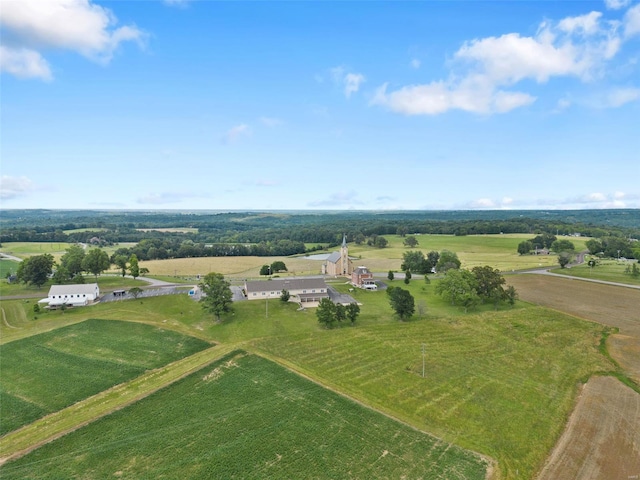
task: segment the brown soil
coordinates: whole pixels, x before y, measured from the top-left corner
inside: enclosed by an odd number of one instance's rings
[[[609,337],[607,341],[607,348],[610,354],[619,364],[622,369],[640,386],[640,338],[617,334]],[[640,430],[640,425],[637,426]]]
[[[581,479],[640,479],[640,395],[613,377],[594,377],[585,385],[565,430],[537,480]],[[630,378],[640,384],[640,290],[538,274],[508,276],[507,282],[516,288],[521,300],[555,309],[584,319],[619,328],[619,333],[609,336],[606,349]]]
[[[634,289],[565,278],[539,274],[506,276],[507,283],[515,287],[521,300],[545,306],[589,320],[619,328],[621,334],[640,338],[640,289]]]
[[[640,478],[640,410],[640,395],[612,377],[594,377],[585,385],[567,425],[566,429],[537,480],[575,479],[588,480],[600,480]]]

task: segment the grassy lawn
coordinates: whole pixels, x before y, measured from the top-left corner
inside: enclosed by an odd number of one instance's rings
[[[36,255],[41,255],[47,253],[53,255],[56,261],[64,254],[66,249],[72,245],[71,243],[61,242],[4,242],[0,248],[0,252],[12,255],[21,258],[25,258]]]
[[[11,260],[4,258],[0,258],[0,282],[4,281],[8,273],[16,274],[19,262]]]
[[[586,263],[581,265],[563,269],[555,269],[554,273],[575,277],[608,281],[634,285],[640,285],[640,276],[635,278],[625,272],[626,267],[632,265],[631,261],[626,262],[614,260],[600,260],[598,265],[593,268],[589,267]],[[640,264],[636,267],[640,268]]]
[[[45,414],[53,412],[124,381],[137,377],[146,371],[182,358],[209,347],[210,343],[169,330],[137,323],[95,320],[89,320],[0,346],[0,355],[2,359],[2,384],[0,391],[2,410],[2,424],[0,431],[2,435],[28,423]]]
[[[286,478],[357,478],[378,479],[399,478],[484,479],[485,463],[477,456],[436,439],[370,410],[258,356],[235,354],[209,366],[125,409],[119,411],[47,445],[16,461],[4,465],[0,471],[4,479],[21,478],[105,478],[115,476],[129,478],[241,478],[245,479]]]

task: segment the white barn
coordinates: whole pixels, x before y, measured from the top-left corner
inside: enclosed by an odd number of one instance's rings
[[[52,285],[49,290],[48,297],[39,301],[38,303],[46,303],[49,308],[56,308],[63,305],[70,306],[84,306],[94,302],[99,298],[100,292],[97,282],[91,284]]]

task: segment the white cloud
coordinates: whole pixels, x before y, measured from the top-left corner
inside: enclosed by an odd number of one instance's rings
[[[618,89],[611,90],[606,97],[605,102],[605,106],[614,108],[619,107],[627,103],[639,100],[640,98],[640,88],[616,88]]]
[[[607,8],[613,10],[617,10],[626,7],[630,2],[630,0],[604,0],[604,2]]]
[[[52,48],[74,51],[94,61],[107,64],[120,44],[127,41],[134,41],[141,45],[145,38],[145,34],[135,26],[128,25],[117,27],[118,20],[109,9],[93,4],[88,0],[21,0],[2,3],[2,13],[0,23],[10,34],[11,43],[4,46],[14,52],[33,51],[44,61],[41,51]]]
[[[599,20],[603,13],[600,12],[593,11],[588,14],[574,17],[567,17],[559,22],[558,27],[561,30],[568,33],[581,33],[587,35],[592,35],[599,31]]]
[[[413,59],[412,59],[410,63],[411,67],[415,69],[419,69],[421,65],[421,61],[419,59],[415,58]]]
[[[280,125],[283,123],[280,119],[271,117],[260,117],[260,122],[264,125],[268,127],[275,127]]]
[[[640,3],[628,9],[623,19],[624,31],[624,35],[628,38],[640,34]]]
[[[29,194],[34,188],[34,186],[31,180],[25,176],[19,177],[5,175],[1,175],[0,178],[0,199],[5,200],[9,200]]]
[[[388,83],[379,87],[371,101],[372,105],[383,105],[395,112],[411,115],[436,115],[455,109],[480,114],[504,113],[533,103],[537,98],[526,92],[512,90],[513,86],[525,80],[532,80],[538,83],[548,82],[551,78],[572,76],[586,82],[601,76],[607,62],[617,54],[622,44],[618,22],[603,21],[601,12],[591,12],[584,15],[564,18],[558,22],[542,22],[535,36],[522,36],[517,33],[510,33],[495,37],[488,37],[465,42],[453,56],[453,67],[448,78],[418,85],[403,86],[388,92]],[[630,9],[626,14],[630,19],[626,24],[631,31],[635,31],[635,18]],[[640,32],[640,9],[638,9],[638,28]]]
[[[235,126],[230,129],[223,135],[222,140],[223,142],[228,144],[230,143],[234,143],[240,139],[240,138],[245,137],[251,135],[251,131],[250,127],[246,124],[240,124]]]
[[[51,71],[48,63],[37,51],[25,48],[20,48],[12,49],[0,44],[0,71],[5,71],[8,73],[20,78],[39,78],[43,80],[48,81],[52,79]]]
[[[351,94],[358,92],[359,88],[366,80],[363,74],[357,73],[347,72],[343,66],[339,66],[330,69],[330,73],[334,83],[342,88],[346,98],[350,98]]]

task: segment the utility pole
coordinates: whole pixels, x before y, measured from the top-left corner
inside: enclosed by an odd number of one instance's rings
[[[266,318],[268,318],[268,302],[269,296],[270,295],[266,294]],[[271,266],[268,266],[269,277],[271,274]]]
[[[426,346],[423,342],[422,347],[422,378],[425,378],[425,360]]]

